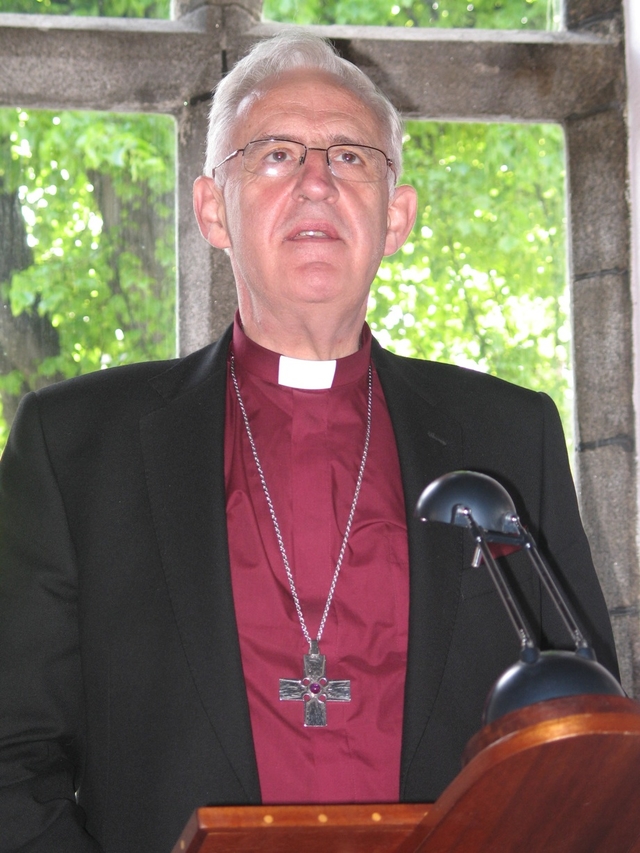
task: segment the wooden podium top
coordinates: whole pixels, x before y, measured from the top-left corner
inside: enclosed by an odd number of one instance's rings
[[[369,804],[361,805],[248,806],[200,808],[191,817],[173,853],[271,853],[291,853],[296,850],[312,853],[385,853],[397,850],[401,842],[409,837],[431,808],[428,804]]]
[[[640,853],[640,704],[618,696],[575,696],[536,704],[504,716],[477,734],[470,742],[464,755],[465,767],[434,804],[215,807],[198,809],[187,824],[172,853],[289,853],[297,849],[309,853],[523,853]]]

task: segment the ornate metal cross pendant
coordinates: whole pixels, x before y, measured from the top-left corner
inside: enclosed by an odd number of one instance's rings
[[[304,674],[302,680],[288,679],[279,679],[279,700],[295,700],[304,702],[304,727],[310,727],[327,726],[326,709],[326,701],[347,702],[351,700],[350,689],[350,680],[330,681],[325,676],[326,657],[319,652],[318,644],[315,640],[311,642],[309,654],[303,655]]]

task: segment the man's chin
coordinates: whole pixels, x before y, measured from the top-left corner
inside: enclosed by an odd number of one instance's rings
[[[294,276],[290,281],[290,285],[287,289],[293,299],[298,298],[302,301],[312,303],[339,302],[352,289],[352,285],[345,276],[344,270],[340,270],[329,264],[315,263],[294,270]]]

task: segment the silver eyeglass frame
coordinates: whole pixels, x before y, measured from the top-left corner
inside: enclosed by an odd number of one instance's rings
[[[320,151],[325,153],[327,166],[334,177],[338,179],[353,183],[377,183],[387,180],[389,169],[393,172],[394,177],[397,178],[393,162],[383,150],[376,147],[357,143],[335,143],[325,148],[308,146],[298,140],[280,137],[266,137],[250,141],[244,147],[236,149],[228,155],[212,169],[212,177],[214,177],[217,170],[229,161],[239,155],[243,154],[243,167],[249,174],[257,174],[246,168],[244,158],[244,152],[251,145],[262,142],[277,142],[290,143],[304,147],[304,154],[299,158],[298,166],[290,173],[295,175],[304,164],[309,151]],[[371,181],[355,181],[336,175],[332,168],[332,164],[329,158],[329,150],[340,147],[350,146],[357,148],[362,148],[378,152],[384,156],[387,168],[385,174],[379,179]],[[260,175],[264,177],[274,177],[269,175]]]

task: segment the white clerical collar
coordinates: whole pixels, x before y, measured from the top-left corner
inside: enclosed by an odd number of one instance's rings
[[[280,355],[279,360],[278,383],[284,386],[308,390],[317,390],[331,388],[336,369],[336,360],[326,361],[303,360]]]

